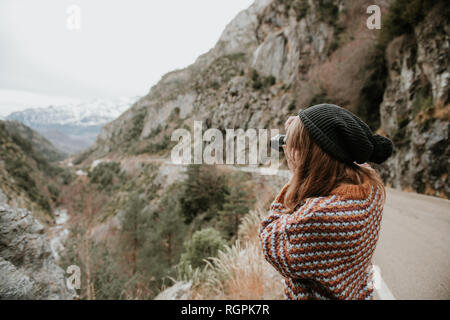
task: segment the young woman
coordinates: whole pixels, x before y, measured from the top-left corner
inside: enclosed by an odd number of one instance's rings
[[[391,140],[378,135],[373,135],[369,127],[359,118],[347,110],[332,104],[321,104],[299,111],[299,116],[291,117],[286,122],[286,143],[283,147],[292,176],[271,205],[268,217],[264,219],[260,232],[260,240],[266,260],[270,263],[284,276],[285,286],[285,298],[290,299],[371,299],[373,296],[371,260],[377,243],[385,197],[385,190],[379,175],[366,162],[382,163],[392,154],[393,146]]]

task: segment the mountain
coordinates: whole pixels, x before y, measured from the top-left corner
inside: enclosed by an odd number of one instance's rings
[[[32,211],[34,216],[40,221],[44,223],[53,223],[53,216],[52,211],[56,206],[61,186],[70,181],[70,174],[64,169],[57,166],[53,161],[62,159],[65,156],[58,151],[44,138],[36,132],[20,123],[7,121],[0,121],[0,188],[7,199],[7,203],[15,208],[24,208]]]
[[[394,141],[395,152],[388,162],[379,168],[386,184],[394,187],[449,198],[450,187],[447,181],[450,151],[448,140],[450,114],[448,41],[449,37],[449,10],[443,1],[419,1],[412,4],[399,0],[384,1],[379,3],[384,18],[382,30],[367,29],[367,8],[373,1],[356,1],[257,0],[252,6],[238,14],[225,29],[215,47],[184,69],[167,73],[149,92],[118,118],[104,126],[95,144],[82,158],[89,160],[115,155],[125,157],[140,154],[169,155],[170,135],[175,128],[184,127],[192,129],[194,120],[202,121],[204,129],[217,128],[223,131],[227,128],[282,128],[285,119],[299,109],[325,102],[338,104],[356,113],[371,126],[373,130],[386,135]],[[408,9],[408,15],[400,14]]]
[[[20,137],[24,141],[28,141],[32,146],[35,152],[39,154],[43,157],[50,162],[63,160],[67,156],[52,145],[53,144],[35,131],[23,124],[17,121],[2,121],[6,129],[12,136],[16,136]]]
[[[63,105],[59,105],[42,108],[32,108],[10,114],[4,119],[18,121],[36,130],[50,141],[59,149],[70,154],[86,148],[93,144],[102,126],[116,118],[130,106],[137,98],[119,98],[111,100],[95,100],[83,103],[74,103]]]

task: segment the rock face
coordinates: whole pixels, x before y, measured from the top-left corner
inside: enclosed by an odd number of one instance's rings
[[[298,0],[259,0],[242,12],[228,25],[214,48],[198,58],[196,62],[184,69],[168,73],[142,98],[116,120],[104,127],[87,160],[102,158],[107,155],[118,156],[146,153],[163,153],[174,129],[182,127],[192,128],[194,119],[202,121],[205,129],[216,128],[222,131],[229,128],[281,128],[289,115],[314,104],[328,102],[340,105],[358,114],[375,130],[379,129],[396,142],[397,152],[383,168],[383,178],[392,186],[445,197],[449,196],[444,172],[448,172],[448,115],[448,65],[448,23],[434,10],[415,29],[414,45],[404,37],[395,39],[384,53],[377,47],[378,31],[368,29],[366,23],[368,16],[366,9],[373,1],[325,0],[318,1]],[[416,117],[429,101],[428,91],[431,95],[436,114],[423,113],[422,119]],[[381,1],[378,5],[386,13],[392,1]],[[379,64],[385,54],[387,62],[386,69],[381,70]]]
[[[45,233],[43,227],[32,215],[30,211],[23,209],[14,209],[8,206],[5,202],[6,198],[0,190],[0,299],[72,299],[75,293],[66,287],[64,271],[57,265],[51,253],[49,240]]]
[[[450,83],[449,53],[450,49],[450,25],[439,12],[440,8],[436,7],[414,30],[414,36],[402,36],[392,41],[387,49],[387,60],[389,73],[387,86],[380,109],[381,117],[381,129],[394,140],[396,147],[395,153],[383,167],[384,176],[386,181],[395,187],[410,189],[421,193],[450,198],[450,185],[448,181],[448,173],[450,169],[449,119]]]

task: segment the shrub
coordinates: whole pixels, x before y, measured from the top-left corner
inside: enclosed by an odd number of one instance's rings
[[[305,17],[307,13],[309,7],[308,2],[307,0],[298,0],[293,2],[292,6],[296,14],[296,17],[298,21]]]
[[[416,25],[422,21],[428,12],[438,1],[432,0],[396,0],[389,6],[389,11],[383,20],[378,42],[383,47],[387,45],[393,38],[403,34],[412,34]]]
[[[319,20],[327,23],[334,26],[337,22],[339,17],[339,8],[334,4],[332,0],[318,0],[318,8],[317,6],[318,12]]]
[[[341,24],[337,22],[335,22],[334,27],[334,33],[333,38],[327,51],[327,56],[329,56],[340,47],[342,46],[345,40],[345,27]]]
[[[103,162],[96,166],[93,170],[88,173],[88,177],[91,179],[91,183],[95,183],[104,189],[109,190],[113,186],[117,179],[119,179],[122,177],[120,163],[116,162]]]
[[[261,219],[266,215],[266,211],[253,211],[243,219],[242,223],[239,229],[239,241],[234,245],[218,252],[217,257],[213,258],[211,263],[208,263],[207,268],[201,273],[200,277],[190,278],[194,283],[194,288],[192,294],[192,299],[221,299],[230,300],[249,299],[253,300],[274,299],[281,299],[283,294],[282,276],[265,260],[259,242],[258,236]],[[261,280],[261,275],[264,275],[264,281]]]
[[[146,137],[147,139],[152,138],[153,138],[159,135],[162,130],[162,126],[160,125],[157,126],[157,127],[151,130],[150,134]],[[179,108],[174,108],[176,109],[172,112],[170,117],[175,116],[179,114]],[[178,110],[178,112],[174,111],[177,110]]]
[[[293,112],[296,108],[296,104],[294,100],[292,100],[288,106],[288,110],[289,112]]]
[[[302,19],[302,18],[306,16],[308,8],[309,8],[308,1],[306,0],[284,0],[280,1],[285,5],[285,15],[287,16],[291,8],[293,9],[296,15],[296,17],[298,21]]]
[[[432,94],[431,85],[429,82],[427,82],[419,88],[416,92],[413,104],[412,105],[412,116],[414,117],[420,112],[426,112],[432,109],[434,105],[433,102],[433,98]]]
[[[276,78],[272,75],[265,77],[261,77],[256,70],[253,69],[251,73],[252,87],[253,89],[258,90],[272,86],[276,83]]]
[[[251,76],[252,82],[252,88],[256,90],[258,90],[262,88],[262,83],[259,75],[257,71],[256,70],[252,70]]]
[[[219,231],[213,228],[205,228],[194,233],[191,239],[184,243],[185,248],[186,252],[182,254],[179,265],[182,270],[190,266],[193,268],[199,268],[205,265],[204,259],[216,256],[219,250],[223,249],[226,245],[226,241],[222,237]]]
[[[396,146],[401,146],[409,143],[410,140],[408,135],[407,134],[407,126],[410,122],[407,116],[405,118],[398,120],[399,124],[397,129],[396,130],[393,134],[392,140]]]
[[[71,170],[63,170],[60,174],[61,181],[64,185],[68,185],[69,184],[73,181],[75,176],[69,171]]]
[[[272,75],[269,76],[264,79],[264,85],[267,87],[273,86],[276,82],[276,78]]]
[[[313,96],[310,100],[307,106],[308,107],[313,106],[317,104],[327,103],[329,99],[327,95],[324,91],[321,91]]]
[[[142,109],[137,112],[134,115],[131,121],[132,125],[131,127],[126,133],[123,140],[124,142],[128,143],[137,139],[141,135],[144,125],[144,123],[146,115],[146,109]]]
[[[49,191],[51,195],[53,200],[56,201],[58,198],[60,194],[60,191],[58,187],[53,184],[49,184],[51,185],[48,185],[48,191]]]
[[[40,196],[37,202],[39,206],[47,212],[49,212],[51,210],[51,206],[48,200],[44,196]]]
[[[137,154],[149,153],[150,154],[158,153],[165,150],[170,149],[170,148],[172,144],[169,134],[165,134],[159,142],[153,142],[148,144],[144,147],[140,149],[135,152]]]

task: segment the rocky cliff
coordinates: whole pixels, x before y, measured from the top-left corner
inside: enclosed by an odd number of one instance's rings
[[[366,10],[374,1],[316,0],[257,0],[251,7],[241,13],[228,25],[214,48],[198,58],[194,65],[168,73],[142,98],[116,120],[103,127],[95,146],[80,159],[88,160],[115,155],[120,157],[145,153],[167,155],[171,132],[178,127],[192,127],[193,120],[201,120],[205,128],[281,128],[285,119],[299,109],[323,102],[331,102],[345,107],[361,116],[375,130],[379,130],[393,139],[396,144],[396,153],[382,170],[385,181],[392,186],[445,197],[449,197],[446,173],[448,169],[448,78],[448,22],[439,8],[427,12],[427,16],[414,28],[413,36],[398,34],[382,47],[379,42],[379,31],[367,29],[366,22],[368,16]],[[392,4],[407,6],[406,1],[375,1],[384,14],[388,14]]]
[[[14,209],[5,203],[7,199],[0,189],[0,299],[72,299],[75,294],[74,290],[70,290],[66,287],[64,271],[57,265],[51,253],[49,240],[44,231],[43,225],[34,218],[30,211],[23,209]]]
[[[395,38],[388,46],[386,52],[388,75],[387,85],[380,108],[381,116],[381,130],[394,140],[396,147],[396,152],[383,167],[384,176],[386,181],[394,186],[422,193],[449,198],[450,194],[450,185],[448,181],[448,174],[450,170],[450,146],[449,142],[450,116],[450,69],[449,62],[450,40],[450,20],[443,14],[446,10],[443,4],[435,7],[428,14],[425,19],[416,26],[413,33]]]

